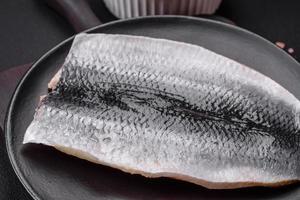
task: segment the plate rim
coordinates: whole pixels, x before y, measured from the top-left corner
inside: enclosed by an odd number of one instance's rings
[[[128,19],[122,19],[113,21],[103,24],[94,27],[75,34],[59,43],[45,53],[34,62],[31,66],[25,73],[20,80],[17,85],[10,100],[9,105],[6,111],[6,115],[4,125],[4,131],[6,148],[10,163],[15,173],[25,189],[31,196],[35,200],[42,200],[42,199],[30,184],[22,172],[17,164],[13,149],[11,144],[12,142],[12,130],[11,132],[12,124],[11,126],[12,112],[18,95],[21,88],[24,83],[29,77],[33,70],[39,66],[42,61],[46,59],[59,49],[64,45],[74,39],[77,34],[84,33],[89,33],[95,30],[119,24],[121,23],[132,22],[147,20],[157,20],[161,18],[171,20],[181,19],[209,23],[214,24],[221,27],[230,29],[237,32],[240,32],[256,39],[260,40],[266,44],[266,45],[270,45],[278,49],[283,55],[288,56],[290,60],[293,64],[300,65],[293,57],[283,50],[279,48],[274,44],[270,41],[257,34],[243,28],[234,25],[228,24],[210,19],[199,17],[186,16],[176,15],[159,15],[155,16],[147,16],[139,17]]]

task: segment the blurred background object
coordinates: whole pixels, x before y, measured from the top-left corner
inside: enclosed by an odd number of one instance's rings
[[[44,0],[47,4],[55,10],[69,22],[73,27],[76,32],[80,32],[85,30],[96,26],[101,24],[100,20],[96,17],[94,13],[90,7],[87,0]]]
[[[223,17],[219,16],[212,15],[216,10],[219,6],[222,0],[103,0],[106,6],[115,17],[120,18],[129,18],[145,16],[162,15],[185,15],[192,16],[197,15],[203,17],[221,21],[228,23],[233,24],[231,21]],[[94,27],[101,24],[100,20],[96,16],[87,0],[42,0],[48,5],[58,13],[66,19],[76,32],[80,32],[87,29]]]
[[[120,18],[129,18],[141,16],[156,15],[195,15],[212,14],[216,11],[220,4],[222,0],[104,0],[107,7],[114,15]]]

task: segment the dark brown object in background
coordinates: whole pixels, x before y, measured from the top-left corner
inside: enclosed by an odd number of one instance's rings
[[[80,32],[87,29],[94,27],[101,24],[100,20],[97,18],[91,9],[87,1],[85,0],[44,0],[47,4],[55,10],[61,15],[68,20],[68,21],[72,26],[76,32]]]
[[[11,97],[19,81],[24,74],[29,68],[31,66],[31,62],[30,64],[27,64],[10,69],[0,73],[0,100],[1,98],[0,105],[0,127],[3,128],[4,121],[7,108]]]

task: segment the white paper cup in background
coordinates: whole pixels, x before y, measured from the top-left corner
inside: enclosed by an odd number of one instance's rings
[[[220,4],[222,0],[103,0],[108,8],[116,17],[123,18],[128,18],[141,16],[154,15],[193,15],[208,14],[212,14],[216,11]]]

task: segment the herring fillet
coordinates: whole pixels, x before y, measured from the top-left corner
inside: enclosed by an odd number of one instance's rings
[[[166,40],[135,36],[100,34],[80,34],[75,37],[69,53],[62,67],[48,85],[52,90],[41,102],[37,109],[33,120],[26,131],[23,143],[39,143],[52,146],[66,153],[94,162],[117,168],[126,172],[139,174],[149,177],[169,177],[190,182],[214,189],[223,189],[256,186],[278,186],[298,181],[300,177],[299,158],[299,115],[300,103],[291,93],[269,78],[241,64],[199,46]]]

